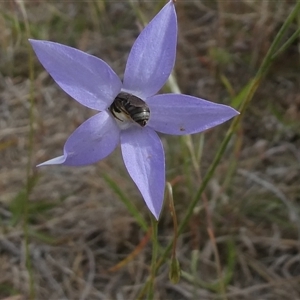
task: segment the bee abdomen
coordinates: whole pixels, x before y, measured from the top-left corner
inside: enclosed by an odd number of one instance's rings
[[[144,126],[146,125],[150,117],[150,112],[149,108],[145,106],[141,107],[137,107],[132,105],[128,102],[127,104],[126,102],[125,108],[132,119],[134,121],[139,124],[139,125]]]

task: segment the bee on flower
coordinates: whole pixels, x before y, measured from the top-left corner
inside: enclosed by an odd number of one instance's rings
[[[108,156],[120,142],[123,159],[128,172],[140,191],[150,212],[158,219],[162,208],[165,184],[165,160],[163,146],[156,132],[174,135],[181,135],[198,133],[218,125],[230,119],[239,113],[235,110],[228,106],[211,102],[192,96],[181,94],[157,94],[166,82],[174,66],[176,53],[177,35],[177,18],[173,0],[169,1],[145,28],[140,34],[133,45],[126,64],[123,83],[109,65],[100,59],[76,49],[54,42],[38,40],[29,40],[40,62],[60,87],[73,98],[83,105],[99,112],[79,126],[69,137],[64,146],[63,155],[46,161],[38,166],[60,164],[74,166],[80,166],[94,163]]]

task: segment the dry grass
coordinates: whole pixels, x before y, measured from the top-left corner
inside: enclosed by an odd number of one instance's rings
[[[82,168],[71,168],[59,166],[36,169],[35,164],[61,154],[64,142],[71,132],[93,113],[66,96],[50,78],[34,56],[34,145],[32,167],[33,181],[29,201],[29,247],[37,299],[135,299],[148,275],[151,258],[151,244],[144,247],[129,263],[113,272],[108,271],[133,251],[145,236],[101,174],[108,174],[138,207],[148,216],[142,199],[126,172],[118,151],[95,165]],[[214,225],[214,232],[224,274],[227,299],[233,300],[270,299],[300,299],[300,221],[299,217],[300,189],[300,95],[299,58],[298,45],[294,44],[275,64],[256,95],[242,123],[237,137],[228,150],[206,192]],[[182,92],[227,104],[251,79],[276,33],[294,4],[289,1],[178,1],[177,8],[180,29],[176,67],[176,76]],[[27,299],[29,294],[29,277],[25,264],[25,248],[22,204],[26,186],[29,139],[30,84],[28,66],[29,52],[24,20],[17,2],[0,2],[0,275],[0,299]],[[128,1],[49,2],[40,0],[24,2],[32,37],[51,40],[74,46],[105,59],[121,77],[128,52],[141,27]],[[207,233],[207,224],[205,212],[200,204],[184,234],[178,239],[177,254],[183,271],[181,281],[175,285],[168,280],[168,265],[162,267],[157,277],[155,299],[226,299],[219,292],[213,244]],[[179,220],[199,184],[187,150],[180,138],[163,136],[167,159],[167,179],[173,183],[176,208]],[[200,167],[202,174],[206,170],[229,124],[206,133],[202,161]],[[173,232],[171,217],[165,207],[159,227],[159,238],[163,246],[171,239]],[[134,6],[151,18],[162,2],[144,2]],[[199,135],[192,138],[195,144],[199,144]],[[231,83],[231,87],[224,85],[224,77]]]

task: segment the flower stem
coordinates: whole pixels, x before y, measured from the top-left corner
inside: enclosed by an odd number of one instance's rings
[[[157,270],[156,266],[157,262],[158,250],[158,240],[157,242],[158,234],[158,222],[151,214],[152,234],[152,256],[151,269],[150,282],[148,287],[148,291],[147,300],[152,300],[154,297],[154,287],[156,274]]]

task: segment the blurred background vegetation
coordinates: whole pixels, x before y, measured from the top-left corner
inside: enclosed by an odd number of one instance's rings
[[[133,203],[148,220],[148,213],[140,195],[124,168],[119,149],[106,159],[94,165],[80,168],[58,166],[36,169],[34,165],[61,154],[65,140],[74,129],[95,112],[83,107],[66,95],[53,81],[37,60],[28,42],[28,38],[51,40],[80,49],[103,59],[122,77],[128,53],[135,39],[144,26],[142,20],[149,21],[167,1],[116,1],[112,0],[78,1],[0,1],[0,299],[135,299],[148,276],[151,259],[151,242],[120,200],[125,198]],[[178,284],[172,284],[168,278],[168,263],[160,268],[155,287],[154,299],[300,299],[300,217],[300,110],[299,41],[295,41],[273,64],[266,77],[262,82],[213,176],[208,185],[183,234],[178,237],[176,252],[182,270],[181,279]],[[179,26],[178,51],[174,75],[182,92],[216,102],[239,107],[249,83],[254,76],[277,32],[297,1],[240,0],[178,1],[176,5]],[[199,186],[229,126],[230,122],[191,138],[162,136],[167,159],[167,179],[172,185],[176,213],[179,222]],[[163,248],[174,236],[172,217],[166,202],[159,224],[159,241]],[[288,29],[287,36],[299,29],[300,14]]]

